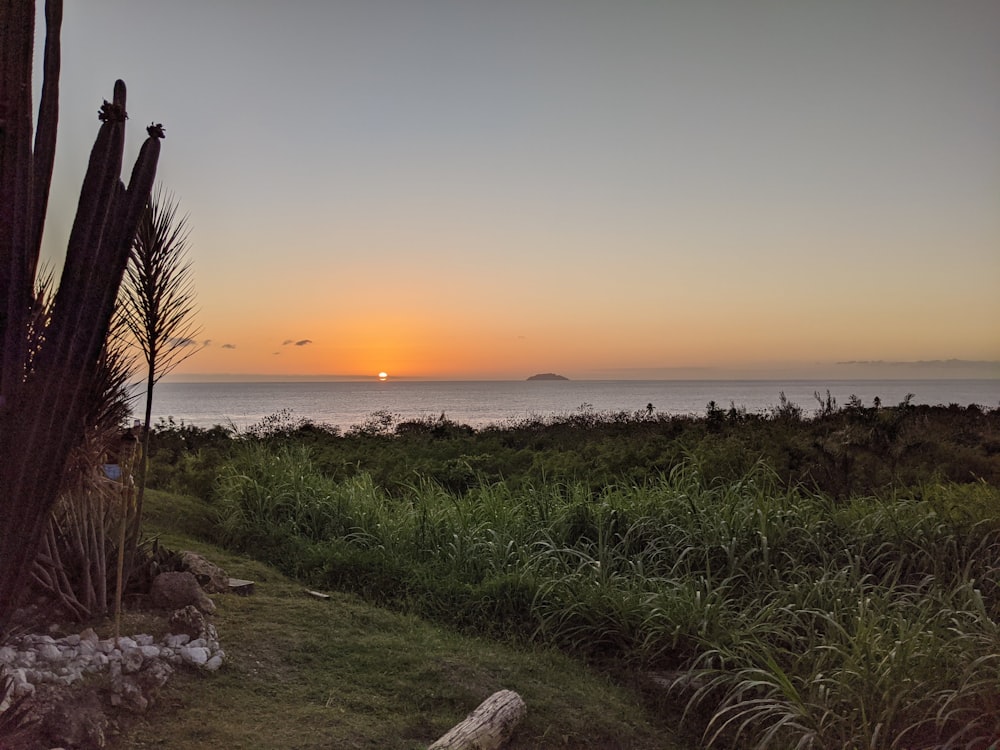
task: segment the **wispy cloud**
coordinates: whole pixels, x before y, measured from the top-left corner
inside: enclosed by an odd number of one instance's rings
[[[298,340],[290,339],[286,339],[282,345],[285,346],[292,345],[300,347],[309,345],[313,343],[313,341],[309,339],[302,339]]]
[[[223,344],[221,348],[224,349],[235,349],[237,348],[235,344],[228,343],[224,344]]]
[[[167,343],[172,347],[180,348],[194,346],[208,345],[210,341],[203,342],[204,344],[192,338],[187,337],[177,338],[172,337],[167,339]]]
[[[939,359],[934,360],[899,361],[893,360],[862,360],[837,362],[838,368],[841,372],[849,372],[856,377],[869,376],[912,378],[994,378],[1000,375],[1000,361],[990,360]]]
[[[953,359],[939,360],[895,361],[889,360],[858,360],[837,362],[838,365],[881,365],[906,367],[919,366],[926,366],[930,365],[944,367],[989,366],[997,366],[1000,361],[978,360],[963,360],[952,358]]]

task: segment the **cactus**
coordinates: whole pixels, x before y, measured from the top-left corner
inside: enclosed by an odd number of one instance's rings
[[[35,10],[34,0],[0,0],[0,289],[6,295],[0,308],[0,337],[4,343],[0,363],[0,514],[4,521],[0,528],[0,626],[5,624],[18,605],[40,543],[47,515],[56,499],[66,457],[84,435],[84,394],[93,382],[138,221],[150,195],[159,154],[162,126],[151,125],[126,187],[120,179],[126,120],[126,87],[117,80],[112,98],[99,109],[100,125],[81,190],[76,216],[68,243],[64,267],[43,343],[35,350],[29,346],[35,282],[56,141],[62,0],[46,0],[46,36],[39,120],[32,147],[31,75]]]

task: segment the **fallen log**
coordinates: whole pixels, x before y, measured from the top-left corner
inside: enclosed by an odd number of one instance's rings
[[[511,736],[517,725],[526,715],[526,704],[516,692],[509,690],[502,690],[490,696],[461,722],[430,746],[427,750],[499,750]]]

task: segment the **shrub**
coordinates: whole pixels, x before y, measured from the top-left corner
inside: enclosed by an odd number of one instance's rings
[[[995,687],[1000,677],[1000,488],[986,480],[956,484],[909,466],[923,480],[878,493],[825,494],[819,472],[805,457],[817,435],[828,441],[925,417],[915,406],[889,417],[849,401],[846,410],[825,409],[817,419],[723,419],[714,433],[701,424],[647,418],[625,425],[580,415],[571,424],[534,422],[462,436],[436,436],[410,427],[397,434],[310,435],[310,442],[243,440],[221,470],[216,499],[220,533],[227,543],[276,563],[288,572],[493,637],[529,638],[587,658],[650,670],[672,670],[691,717],[703,717],[708,744],[782,748],[981,746],[996,733]],[[845,477],[858,486],[885,478],[867,452],[873,442],[840,443],[855,460]],[[498,454],[530,457],[532,464],[514,478],[488,478]],[[623,466],[669,452],[666,468],[628,475]],[[614,444],[631,429],[646,437],[646,446]],[[882,447],[912,444],[901,428]],[[793,483],[795,472],[809,470],[818,481]],[[914,453],[899,450],[896,477]],[[540,448],[513,447],[512,432]],[[775,457],[798,455],[778,471]]]

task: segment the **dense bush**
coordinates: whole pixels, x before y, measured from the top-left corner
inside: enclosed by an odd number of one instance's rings
[[[531,422],[476,431],[441,420],[395,427],[382,416],[346,435],[280,420],[280,428],[239,436],[189,435],[197,456],[220,450],[213,495],[221,540],[319,586],[343,589],[474,632],[557,646],[591,661],[672,675],[673,690],[687,702],[692,720],[703,724],[707,744],[767,747],[984,747],[1000,733],[997,686],[1000,681],[1000,493],[997,480],[997,411],[914,407],[905,403],[891,409],[825,407],[811,420],[787,403],[768,416],[714,409],[702,420],[626,415]]]
[[[234,431],[221,426],[205,429],[177,423],[172,419],[158,421],[151,435],[147,480],[149,486],[166,491],[171,491],[206,498],[211,496],[219,467],[229,454],[233,444]]]
[[[520,488],[554,482],[585,483],[597,494],[608,484],[641,481],[693,461],[706,475],[727,480],[738,479],[763,460],[785,486],[804,486],[842,500],[857,494],[875,494],[936,479],[965,482],[981,479],[1000,486],[1000,409],[984,410],[974,406],[912,406],[907,400],[894,407],[865,407],[855,400],[840,408],[827,397],[813,417],[805,418],[803,409],[784,400],[768,414],[750,414],[731,406],[727,411],[711,403],[704,418],[637,413],[577,414],[491,426],[476,430],[441,418],[396,423],[391,414],[379,413],[347,432],[294,419],[285,411],[240,434],[222,427],[206,429],[161,422],[155,431],[151,451],[152,486],[208,496],[220,458],[235,445],[250,442],[306,445],[320,473],[337,480],[366,473],[376,484],[392,494],[403,494],[410,485],[429,479],[459,493],[501,481]]]
[[[223,540],[320,585],[342,588],[469,630],[551,644],[586,657],[676,673],[675,688],[709,716],[707,738],[727,746],[740,733],[763,746],[852,747],[931,746],[954,739],[964,744],[1000,731],[993,705],[1000,672],[1000,598],[995,577],[1000,567],[1000,490],[985,485],[924,484],[914,492],[885,499],[857,498],[838,504],[821,495],[783,487],[763,464],[738,481],[713,482],[690,464],[640,485],[609,485],[597,496],[584,484],[555,484],[512,490],[503,483],[455,494],[432,482],[412,487],[401,496],[387,492],[364,475],[334,481],[319,474],[305,451],[247,445],[225,469],[217,501]]]

